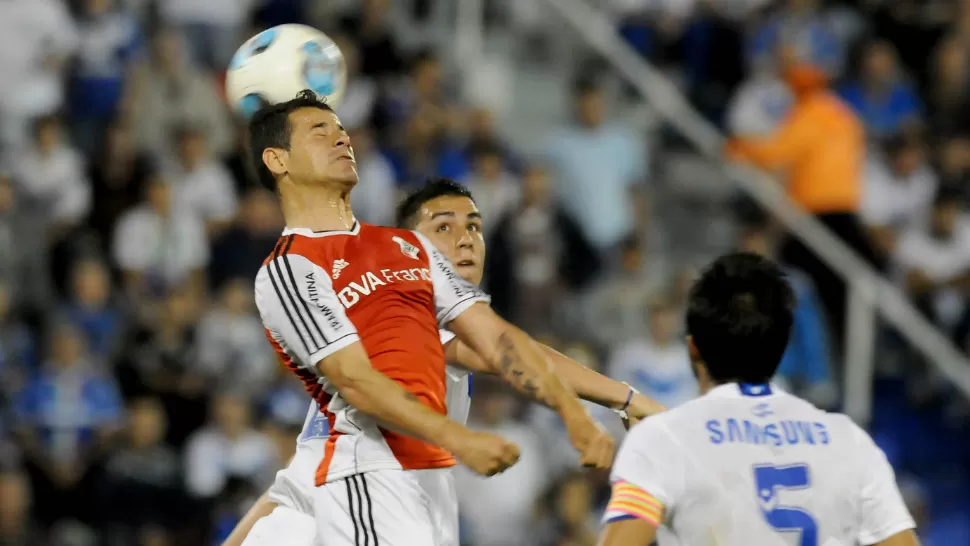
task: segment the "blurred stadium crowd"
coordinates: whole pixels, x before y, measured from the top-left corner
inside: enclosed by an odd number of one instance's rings
[[[435,2],[258,0],[7,0],[0,4],[0,442],[0,545],[217,545],[290,454],[309,401],[297,381],[278,365],[252,306],[252,278],[283,227],[275,197],[259,188],[247,165],[241,124],[226,109],[219,85],[234,47],[259,28],[287,22],[308,22],[337,38],[350,66],[351,84],[337,113],[352,135],[362,184],[353,193],[354,212],[364,221],[389,224],[399,195],[431,176],[449,176],[469,185],[484,216],[489,249],[485,280],[498,311],[577,360],[630,383],[668,406],[697,394],[681,332],[681,307],[692,272],[651,244],[665,228],[649,211],[661,177],[647,159],[683,145],[668,134],[650,135],[609,115],[613,105],[631,98],[607,94],[602,73],[577,59],[571,107],[537,146],[541,154],[524,154],[498,128],[492,111],[462,97],[447,52],[402,43],[397,25],[431,18]],[[821,2],[816,0],[600,0],[629,44],[679,79],[697,109],[735,135],[764,136],[780,124],[795,101],[772,62],[780,45],[795,45],[829,76],[869,138],[860,214],[876,260],[962,348],[970,344],[970,215],[970,2],[919,0]],[[499,432],[522,446],[522,460],[512,470],[486,481],[458,472],[465,540],[473,546],[593,546],[605,495],[605,476],[579,472],[555,414],[523,403],[487,381],[476,381],[472,423]],[[873,431],[896,465],[927,544],[970,544],[966,406],[888,331],[878,353],[896,364],[878,390]],[[800,299],[793,341],[781,371],[781,381],[824,407],[838,407],[837,359],[842,331],[832,331],[813,273],[790,270]],[[772,255],[781,237],[770,219],[743,202],[737,205],[736,246]],[[545,39],[523,13],[530,1],[486,1],[487,25],[518,27],[539,56]],[[618,421],[607,411],[602,423],[622,434]]]

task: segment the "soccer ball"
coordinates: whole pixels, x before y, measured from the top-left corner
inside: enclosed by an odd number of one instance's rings
[[[345,60],[340,50],[330,37],[314,28],[297,24],[284,24],[265,30],[246,41],[234,54],[227,72],[226,93],[231,106],[243,117],[249,118],[263,105],[281,103],[292,99],[303,90],[311,90],[333,107],[337,106],[346,88],[347,76]]]

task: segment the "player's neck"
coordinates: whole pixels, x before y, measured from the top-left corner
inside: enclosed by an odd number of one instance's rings
[[[318,232],[323,231],[339,231],[352,229],[355,219],[350,204],[350,189],[340,189],[290,185],[280,188],[282,211],[288,228],[303,228]]]

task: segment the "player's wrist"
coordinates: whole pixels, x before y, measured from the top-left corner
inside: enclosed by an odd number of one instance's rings
[[[625,419],[628,418],[630,409],[635,403],[640,394],[637,390],[626,382],[622,382],[621,385],[625,388],[621,400],[611,408],[618,415]]]
[[[450,452],[454,452],[460,448],[469,429],[460,424],[445,417],[439,425],[435,427],[433,435],[428,440],[435,445]]]

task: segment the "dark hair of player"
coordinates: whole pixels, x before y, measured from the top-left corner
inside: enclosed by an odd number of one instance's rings
[[[722,256],[711,264],[691,288],[686,315],[686,327],[712,380],[718,383],[734,382],[760,384],[768,383],[776,371],[788,345],[792,326],[795,295],[783,272],[774,262],[752,253],[737,252]]]
[[[257,111],[249,121],[249,137],[250,157],[261,184],[268,189],[275,192],[277,188],[277,183],[274,176],[264,164],[262,158],[263,151],[268,148],[278,148],[289,150],[292,129],[289,122],[289,117],[292,112],[305,108],[316,108],[333,112],[332,108],[323,100],[310,90],[304,90],[297,94],[295,98],[282,103],[265,105]]]
[[[395,220],[395,225],[402,228],[413,229],[416,222],[417,213],[425,203],[437,198],[447,196],[465,197],[474,201],[472,194],[465,186],[451,179],[445,178],[434,178],[428,180],[423,186],[409,193],[399,204],[396,209]]]

